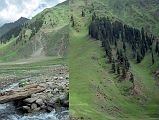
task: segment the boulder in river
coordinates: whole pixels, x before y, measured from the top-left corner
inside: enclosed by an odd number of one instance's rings
[[[41,105],[45,104],[44,103],[42,99],[38,99],[37,98],[36,103],[41,106]]]

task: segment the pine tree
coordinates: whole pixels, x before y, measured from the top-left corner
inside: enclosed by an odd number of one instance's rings
[[[130,82],[133,83],[133,89],[135,86],[134,81],[134,77],[132,73],[131,72],[130,78]]]
[[[152,64],[156,63],[155,62],[153,52],[152,55]]]
[[[126,78],[126,73],[125,68],[122,68],[122,77],[125,78]]]
[[[120,75],[120,66],[121,65],[117,64],[117,74]]]
[[[115,48],[117,48],[117,40],[115,38]]]
[[[141,57],[138,51],[137,54],[137,63],[140,63],[141,61]]]
[[[155,51],[157,54],[159,51],[159,42],[156,42]]]
[[[114,74],[116,71],[115,60],[113,58],[112,63],[112,70]]]
[[[123,47],[125,53],[126,51],[126,46],[125,42],[123,42]]]
[[[85,13],[82,9],[82,17],[85,17]]]

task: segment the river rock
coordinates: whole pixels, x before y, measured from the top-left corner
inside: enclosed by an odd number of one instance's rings
[[[38,107],[33,110],[36,112],[37,112],[41,110],[41,109],[42,108]]]
[[[69,79],[69,75],[68,76],[67,74],[66,79]]]
[[[67,107],[68,109],[69,105],[69,100],[64,100],[66,101],[62,101],[62,105],[63,107]]]
[[[59,92],[58,88],[55,88],[54,91],[55,93]]]
[[[50,106],[47,106],[46,110],[50,112],[54,110],[54,108]]]
[[[61,101],[69,100],[68,99],[68,94],[64,94],[59,97]]]
[[[38,99],[36,98],[28,98],[23,101],[27,103],[32,103],[36,101]]]
[[[34,102],[31,106],[31,108],[32,110],[37,109],[37,104],[35,103]]]
[[[24,111],[25,110],[28,112],[31,110],[29,106],[24,106],[22,107]]]
[[[47,103],[48,105],[54,107],[56,105],[54,104],[60,102],[60,98],[58,97],[54,97],[50,99]]]
[[[65,79],[61,76],[60,78],[59,76],[59,80],[63,80]]]
[[[42,83],[38,85],[41,86],[45,88],[47,88],[48,87],[46,83]]]
[[[41,107],[40,105],[41,109],[46,109],[46,107],[44,103]]]
[[[41,105],[45,104],[44,103],[42,99],[38,99],[37,98],[36,103],[41,106]]]
[[[55,80],[57,80],[59,78],[55,76],[55,77],[52,78]]]

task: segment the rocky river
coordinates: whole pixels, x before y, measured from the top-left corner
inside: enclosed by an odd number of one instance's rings
[[[60,66],[51,66],[48,68],[41,70],[43,71],[36,70],[36,76],[28,77],[26,78],[28,79],[22,79],[9,84],[10,85],[1,86],[0,93],[0,98],[5,98],[5,100],[3,100],[4,104],[0,104],[0,120],[69,120],[69,115],[68,111],[69,107],[69,71],[67,66],[63,65],[58,65]],[[42,86],[42,90],[37,92],[31,90],[35,90],[34,87],[37,88],[41,89]],[[29,92],[26,92],[26,88],[29,89]],[[24,94],[22,95],[19,93],[23,92]],[[10,98],[14,98],[15,99],[10,99]],[[2,101],[0,101],[0,103],[2,103]],[[5,102],[6,100],[7,102],[6,104]]]

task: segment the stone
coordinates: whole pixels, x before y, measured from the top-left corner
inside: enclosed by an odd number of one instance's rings
[[[55,88],[54,91],[55,93],[59,92],[58,88]]]
[[[34,102],[31,106],[32,111],[33,110],[37,108],[37,104],[35,103]]]
[[[22,107],[24,111],[25,109],[28,113],[30,111],[30,107],[28,106],[24,106]]]
[[[54,97],[50,99],[47,103],[48,105],[54,107],[55,103],[56,103],[60,102],[60,98],[58,97]]]
[[[41,110],[41,108],[39,107],[37,108],[35,108],[34,111],[37,112]]]
[[[62,106],[65,107],[67,107],[68,109],[69,105],[69,100],[66,100],[62,102]]]
[[[68,76],[67,74],[66,79],[69,79],[69,75]]]
[[[41,107],[40,105],[41,109],[46,109],[46,107],[44,103]]]
[[[64,78],[63,77],[59,77],[59,80],[64,80]]]
[[[41,105],[45,104],[44,103],[42,99],[38,99],[37,98],[36,103],[41,106]]]
[[[59,78],[55,76],[55,77],[52,78],[55,80],[57,80]]]
[[[36,101],[38,99],[36,98],[29,98],[22,100],[27,103],[32,103]]]
[[[45,109],[50,112],[54,110],[54,108],[50,106],[49,106]]]
[[[40,83],[39,86],[46,88],[47,88],[47,84],[45,83]]]
[[[64,90],[63,86],[59,86],[58,89],[58,90],[63,91]]]

